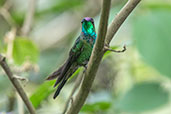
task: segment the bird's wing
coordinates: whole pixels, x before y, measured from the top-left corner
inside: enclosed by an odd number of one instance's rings
[[[55,71],[46,78],[46,80],[52,80],[57,78],[58,77],[59,77],[61,78],[58,78],[57,84],[58,83],[61,81],[62,77],[61,77],[60,76],[64,68],[65,70],[66,71],[70,65],[68,64],[71,64],[74,60],[75,62],[75,60],[81,51],[79,51],[82,47],[82,40],[81,42],[80,37],[78,37],[75,43],[75,44],[70,51],[69,57],[65,63],[57,70]],[[56,87],[56,84],[55,85]]]
[[[58,85],[62,79],[66,79],[66,74],[73,63],[74,63],[81,53],[83,48],[83,41],[79,38],[81,37],[78,37],[74,45],[70,51],[69,56],[67,60],[63,66],[62,70],[54,86],[55,88],[57,84]]]

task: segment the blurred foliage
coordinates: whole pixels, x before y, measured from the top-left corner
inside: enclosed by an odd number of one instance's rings
[[[0,2],[0,6],[4,6],[3,5],[5,2],[5,0],[1,0]]]
[[[46,9],[39,11],[36,12],[36,16],[42,16],[46,14],[55,14],[53,13],[57,14],[67,10],[69,10],[79,6],[80,8],[81,6],[84,2],[83,0],[71,0],[73,1],[69,0],[61,0],[59,1],[54,1],[57,3],[52,3],[54,4],[50,7]]]
[[[37,47],[32,41],[25,38],[16,38],[14,41],[13,54],[14,62],[19,65],[20,65],[27,61],[34,63],[37,63],[39,52]]]
[[[11,15],[13,19],[19,28],[20,27],[23,25],[25,15],[23,14],[25,13],[17,12],[12,12]]]
[[[35,108],[38,108],[39,104],[40,106],[41,101],[45,100],[50,94],[50,92],[51,94],[54,90],[53,86],[55,82],[55,79],[54,81],[50,81],[46,82],[41,85],[40,86],[32,95],[30,98],[30,99],[32,103]]]
[[[155,4],[154,2],[147,2],[144,6],[145,8],[149,8],[155,10],[153,9],[157,10],[162,9],[163,11],[163,9],[167,10],[171,10],[171,3],[170,5],[169,1],[165,2],[162,1],[158,2],[156,0]]]
[[[41,102],[48,98],[49,95],[53,93],[53,92],[57,89],[53,88],[53,86],[56,81],[57,80],[51,80],[53,81],[49,81],[45,82],[38,87],[35,92],[31,95],[30,99],[36,109],[37,108],[40,106]],[[78,73],[83,69],[79,68],[72,76],[69,80],[71,80],[74,76],[78,75]]]
[[[171,69],[170,71],[171,66],[171,62],[169,62],[171,57],[171,44],[170,46],[171,40],[171,35],[170,37],[171,29],[171,24],[170,22],[171,18],[171,14],[170,16],[171,11],[165,10],[151,10],[150,12],[140,16],[141,15],[137,16],[136,20],[134,22],[134,27],[133,25],[135,40],[137,47],[142,55],[144,60],[150,64],[154,67],[159,71],[165,75],[169,77],[171,77]]]
[[[152,111],[148,114],[166,114],[161,110],[169,110],[169,114],[171,113],[170,106],[170,90],[171,64],[170,60],[171,56],[171,20],[171,5],[169,0],[144,0],[135,10],[124,23],[116,35],[115,38],[111,44],[111,49],[120,50],[122,49],[121,45],[126,44],[127,46],[127,51],[122,54],[115,54],[109,51],[106,52],[103,58],[103,63],[100,67],[97,77],[99,81],[93,88],[85,104],[82,108],[80,114],[114,114],[112,113],[121,114],[147,114],[148,111]],[[53,114],[57,112],[57,110],[61,111],[66,100],[66,96],[61,96],[56,100],[52,100],[51,94],[57,89],[53,87],[55,80],[51,81],[45,81],[45,79],[51,72],[55,70],[67,59],[69,50],[71,48],[70,44],[77,37],[75,33],[78,30],[77,36],[80,32],[80,28],[69,32],[71,36],[67,35],[60,41],[48,38],[46,39],[54,41],[53,45],[47,46],[50,48],[44,49],[39,48],[42,38],[38,39],[44,31],[46,31],[47,20],[53,22],[57,17],[60,22],[57,22],[57,26],[51,26],[52,28],[47,32],[49,35],[54,34],[51,30],[59,30],[59,28],[68,34],[67,28],[71,25],[65,25],[65,22],[59,18],[63,19],[74,14],[74,19],[78,18],[78,21],[83,15],[86,17],[90,15],[84,13],[86,8],[96,7],[98,3],[92,6],[86,5],[90,2],[95,3],[90,0],[52,0],[50,1],[44,0],[37,2],[36,10],[34,18],[33,28],[39,28],[43,31],[39,33],[34,29],[30,32],[29,36],[23,38],[19,34],[25,18],[26,10],[19,7],[25,7],[27,2],[20,0],[16,0],[12,2],[16,5],[10,8],[9,12],[16,25],[17,31],[17,37],[14,41],[13,50],[13,57],[14,63],[9,62],[10,67],[15,71],[15,67],[18,66],[23,67],[23,63],[28,62],[28,61],[39,66],[40,71],[38,72],[33,71],[16,73],[17,75],[28,76],[29,80],[24,89],[28,92],[30,99],[37,111],[42,110],[49,113],[54,110]],[[0,113],[7,110],[9,99],[5,94],[9,95],[12,88],[6,76],[0,68],[0,92],[1,96],[0,101]],[[0,15],[0,52],[6,54],[4,43],[4,36],[10,29],[10,25],[3,16]],[[110,14],[109,23],[111,22],[117,13],[123,6],[126,1],[122,1],[116,0],[112,6]],[[68,82],[73,84],[75,77],[84,70],[82,69],[77,70]],[[99,17],[99,12],[97,12],[95,19],[96,31],[98,27]],[[65,94],[73,87],[63,88],[64,95]],[[6,0],[0,0],[0,7],[3,6]],[[16,102],[14,108],[11,112],[15,112],[18,107]],[[107,88],[101,87],[105,84],[107,85],[112,84]],[[64,26],[58,26],[59,23],[64,23]],[[101,94],[97,92],[107,90]],[[58,35],[53,38],[58,39]],[[46,4],[41,4],[40,2],[44,2]],[[15,94],[11,95],[15,98]],[[72,17],[68,19],[72,20]]]
[[[168,93],[163,89],[159,83],[153,83],[145,82],[147,83],[142,83],[134,85],[134,87],[127,91],[124,96],[121,97],[116,104],[116,108],[118,108],[120,110],[128,112],[141,112],[154,109],[155,108],[157,108],[167,103],[168,103],[169,97]]]
[[[80,6],[83,5],[84,1],[82,0],[71,0],[73,1],[67,0],[59,0],[57,1],[52,1],[53,3],[51,6],[51,7],[39,9],[36,10],[35,15],[35,19],[40,19],[45,16],[46,16],[50,17],[49,16],[54,14],[56,15],[65,11],[68,10],[78,7],[82,7]],[[15,22],[15,24],[16,22],[18,26],[22,26],[22,25],[24,21],[25,13],[22,11],[18,12],[20,11],[12,11],[11,15]]]
[[[10,84],[9,80],[4,76],[6,75],[0,75],[0,94],[6,94],[4,93],[8,92],[9,88],[11,87]]]
[[[95,102],[97,103],[90,104],[86,104],[82,107],[81,112],[86,112],[88,114],[98,114],[104,112],[105,114],[105,111],[109,109],[111,107],[111,103],[107,102]]]

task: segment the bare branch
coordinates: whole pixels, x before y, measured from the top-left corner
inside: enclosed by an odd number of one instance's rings
[[[67,114],[78,114],[78,113],[83,105],[88,95],[95,77],[98,67],[105,52],[103,49],[104,49],[104,40],[107,46],[108,46],[113,37],[120,27],[121,25],[132,11],[137,5],[141,0],[129,0],[127,4],[123,7],[119,14],[117,15],[108,29],[107,34],[107,36],[106,34],[108,17],[109,13],[110,5],[111,0],[103,0],[103,5],[99,28],[97,40],[91,56],[86,73],[85,72],[85,77],[82,84],[80,89],[74,100],[72,105],[68,111]],[[106,40],[105,37],[105,35],[106,36]]]
[[[103,4],[102,11],[100,19],[100,23],[98,31],[97,40],[95,44],[95,46],[93,50],[92,55],[90,59],[90,62],[88,63],[88,67],[85,73],[85,77],[82,84],[80,89],[78,93],[73,101],[73,103],[70,108],[67,114],[78,114],[80,110],[84,104],[85,101],[88,95],[91,88],[93,82],[99,65],[104,53],[103,48],[104,48],[104,44],[107,28],[109,14],[110,8],[111,0],[103,0]]]
[[[35,12],[36,0],[29,0],[29,4],[26,15],[23,26],[21,30],[21,35],[26,36],[27,36],[31,29],[31,28],[33,21],[34,14]]]
[[[31,114],[35,114],[35,110],[33,106],[29,100],[25,92],[24,91],[24,90],[17,79],[13,76],[13,74],[10,69],[5,60],[5,56],[4,58],[0,53],[0,64],[3,69],[6,73],[10,81],[12,82],[13,86],[14,86],[21,97],[25,104],[28,109],[28,110],[30,113]]]
[[[105,43],[105,45],[109,45],[110,42],[120,27],[129,15],[138,4],[141,0],[128,0],[127,4],[122,8],[120,12],[116,15],[109,27],[107,33]]]
[[[110,51],[118,53],[121,53],[126,51],[126,46],[124,45],[122,50],[118,50],[110,49],[109,47],[105,46],[104,47],[104,51]]]

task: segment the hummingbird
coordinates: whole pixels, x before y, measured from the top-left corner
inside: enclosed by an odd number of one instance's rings
[[[55,99],[59,94],[61,90],[67,81],[78,68],[83,66],[86,70],[88,62],[92,52],[94,44],[95,44],[96,39],[97,35],[96,34],[94,22],[93,18],[89,17],[84,17],[81,22],[82,26],[82,30],[79,36],[76,40],[73,46],[70,50],[68,59],[65,62],[61,67],[47,77],[47,80],[51,80],[56,79],[54,86],[55,87],[59,84],[55,93],[53,97]]]

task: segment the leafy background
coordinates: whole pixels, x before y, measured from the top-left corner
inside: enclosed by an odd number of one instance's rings
[[[120,54],[108,52],[105,55],[98,71],[98,73],[88,98],[80,113],[81,114],[162,114],[171,114],[171,108],[170,110],[171,103],[170,99],[171,95],[171,69],[171,20],[171,4],[170,0],[143,0],[124,23],[111,43],[111,47],[115,49],[120,49],[125,43],[127,46],[127,51]],[[41,0],[37,1],[33,24],[32,28],[28,36],[24,37],[20,35],[20,31],[23,24],[28,5],[28,1],[18,0],[13,0],[11,8],[9,10],[12,19],[17,29],[16,37],[13,42],[13,46],[12,55],[8,62],[14,73],[30,80],[28,82],[22,81],[21,82],[31,101],[36,109],[38,114],[60,114],[63,110],[65,104],[72,90],[77,76],[82,69],[78,70],[73,77],[65,86],[56,100],[51,99],[55,90],[53,87],[54,81],[45,81],[46,77],[53,71],[59,67],[67,58],[69,50],[72,46],[76,38],[80,32],[80,22],[83,17],[90,16],[95,19],[96,30],[97,30],[99,21],[100,6],[101,0]],[[0,68],[0,113],[4,112],[21,113],[21,105],[23,105],[11,84],[2,70]],[[6,55],[8,51],[8,44],[6,35],[12,28],[9,22],[0,14],[0,52]],[[117,13],[127,1],[112,0],[112,6],[110,14],[109,23],[110,23]],[[6,0],[0,0],[0,10],[6,1]],[[26,112],[26,107],[22,107]]]

